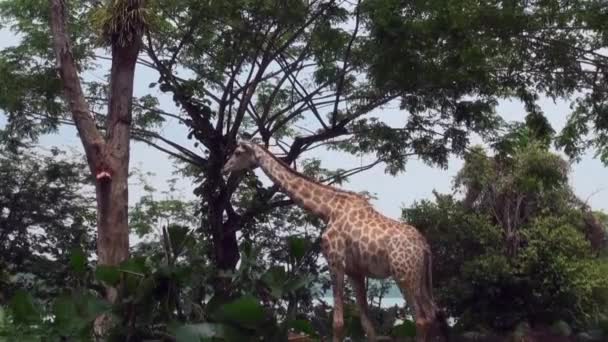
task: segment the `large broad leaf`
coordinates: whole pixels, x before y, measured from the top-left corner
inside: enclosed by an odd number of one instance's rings
[[[287,280],[287,275],[283,266],[274,266],[269,269],[260,279],[268,286],[271,291],[271,295],[279,300],[283,296],[284,290],[283,288]]]
[[[176,342],[199,342],[203,339],[221,338],[225,338],[225,325],[221,324],[211,323],[201,323],[199,324],[192,324],[184,325],[178,328],[175,333]]]
[[[141,257],[134,257],[128,259],[124,261],[120,264],[120,270],[123,272],[140,276],[144,276],[148,269],[145,263],[145,258]]]
[[[228,325],[219,323],[201,323],[197,324],[189,324],[178,327],[175,331],[175,336],[176,342],[189,342],[212,341],[218,340],[231,341],[248,341],[255,340],[248,334],[240,331]]]
[[[102,299],[87,293],[78,296],[78,307],[80,315],[88,320],[94,320],[98,316],[103,313],[108,313],[111,309],[111,305],[106,301]]]
[[[244,296],[229,303],[222,305],[219,309],[216,315],[218,320],[234,323],[242,327],[253,329],[259,326],[259,324],[263,322],[264,318],[264,311],[258,300],[251,296]]]
[[[130,294],[136,293],[140,283],[145,277],[147,273],[148,269],[145,264],[145,258],[141,257],[134,257],[126,260],[121,263],[119,269],[125,276],[125,280],[126,286]]]
[[[288,327],[293,329],[298,332],[304,333],[312,337],[316,337],[317,335],[312,325],[309,321],[303,320],[295,320],[288,322]]]
[[[67,295],[56,298],[53,307],[53,313],[55,317],[54,322],[56,328],[66,336],[72,336],[75,334],[80,334],[93,323],[94,319],[101,314],[109,312],[111,308],[110,304],[103,300],[87,293],[82,294]]]
[[[141,281],[135,294],[135,302],[140,303],[147,301],[154,300],[153,295],[154,292],[160,284],[157,280],[158,275],[153,275],[145,278]]]
[[[103,265],[97,265],[95,272],[95,276],[97,280],[102,281],[111,286],[115,285],[119,282],[120,278],[120,272],[119,268],[115,266]]]
[[[172,250],[175,257],[179,256],[183,250],[189,237],[188,232],[189,234],[189,228],[184,226],[172,225],[167,228],[170,239],[171,245]]]
[[[297,276],[297,277],[289,279],[284,285],[283,287],[283,291],[290,293],[294,292],[308,285],[312,282],[312,277],[308,276]]]
[[[218,311],[221,306],[221,305],[225,303],[225,300],[220,295],[216,295],[211,297],[208,301],[206,305],[207,311],[213,313]]]
[[[304,238],[293,236],[289,236],[288,241],[289,255],[297,261],[299,261],[303,258],[310,246],[310,241]]]
[[[26,324],[35,323],[40,321],[40,314],[36,307],[30,294],[22,290],[18,290],[10,301],[9,306],[10,308],[16,323],[21,323]]]
[[[53,306],[54,322],[55,328],[63,335],[69,337],[82,330],[87,326],[87,320],[79,316],[76,304],[73,298],[69,296],[61,296],[56,299]]]
[[[406,320],[401,324],[393,327],[392,334],[395,337],[415,337],[416,335],[416,326],[414,322],[409,320]]]
[[[78,274],[82,274],[85,272],[86,268],[86,262],[87,262],[85,253],[79,248],[75,248],[71,250],[70,257],[70,265],[73,271],[77,273]]]

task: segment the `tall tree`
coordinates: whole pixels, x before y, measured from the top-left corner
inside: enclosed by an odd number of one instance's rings
[[[133,136],[196,166],[190,169],[201,183],[196,192],[200,197],[203,216],[201,227],[213,240],[212,256],[219,270],[232,271],[239,260],[238,233],[249,234],[259,219],[290,202],[248,175],[239,174],[223,180],[220,170],[240,134],[253,136],[284,154],[284,162],[300,162],[299,168],[331,182],[384,163],[390,173],[402,172],[409,157],[418,154],[424,161],[445,166],[449,153],[462,153],[472,132],[487,136],[498,124],[494,109],[498,99],[516,96],[525,101],[531,121],[544,122],[535,101],[542,92],[558,97],[589,87],[590,71],[580,66],[593,55],[592,64],[599,66],[603,59],[595,53],[603,27],[597,16],[599,3],[590,1],[527,3],[468,2],[440,0],[418,4],[392,0],[366,0],[350,4],[331,0],[264,0],[254,1],[242,0],[229,2],[167,1],[150,7],[156,18],[154,29],[145,33],[140,64],[159,74],[159,80],[149,85],[171,96],[181,112],[175,113],[159,110],[151,95],[136,100],[134,124],[167,121],[184,124],[202,151],[180,145],[159,133],[137,127]],[[35,118],[31,113],[56,118],[64,109],[42,99],[52,99],[57,89],[43,64],[50,59],[40,38],[47,33],[30,20],[46,16],[33,6],[21,6],[10,0],[2,8],[3,17],[16,21],[16,29],[27,38],[18,47],[2,51],[2,79],[17,77],[30,87],[19,87],[0,98],[0,104],[9,114],[12,130],[29,133],[28,128],[45,126],[24,124]],[[376,159],[354,170],[325,170],[317,160],[301,160],[318,147],[353,154],[372,154]],[[78,61],[94,61],[91,26],[88,17],[97,3],[82,2],[73,13],[84,14],[73,18],[78,47],[73,53]],[[388,104],[396,104],[409,113],[396,125],[388,125],[376,109]],[[88,82],[86,89],[91,104],[104,105],[105,83]],[[573,22],[585,23],[587,32],[571,26]],[[235,191],[243,200],[231,204],[230,200]],[[25,65],[24,72],[15,72],[16,67]]]
[[[366,76],[367,61],[372,53],[367,46],[364,31],[364,15],[361,3],[350,5],[335,1],[243,1],[202,3],[196,2],[166,3],[160,6],[166,22],[159,30],[147,36],[145,50],[151,67],[159,72],[159,90],[170,93],[185,116],[180,119],[190,128],[190,136],[202,145],[205,154],[193,161],[200,167],[201,185],[196,193],[201,196],[205,216],[202,227],[214,240],[213,256],[219,270],[232,271],[239,260],[237,232],[245,234],[262,214],[292,202],[277,194],[277,186],[265,188],[244,174],[233,174],[228,180],[221,178],[221,169],[240,134],[258,138],[264,144],[284,153],[282,159],[290,165],[314,149],[323,147],[355,154],[371,153],[377,156],[370,164],[350,170],[331,171],[322,168],[317,160],[304,160],[300,166],[307,172],[334,182],[384,162],[391,173],[402,171],[409,156],[418,154],[428,162],[445,165],[449,151],[461,152],[471,130],[483,134],[495,126],[494,114],[486,107],[471,108],[470,125],[457,122],[448,117],[437,118],[445,126],[436,133],[429,129],[438,122],[422,122],[416,117],[404,121],[403,126],[395,129],[375,117],[374,110],[407,94],[403,92],[390,93],[377,90]],[[254,193],[236,206],[230,200],[232,194],[247,187],[255,189]]]
[[[12,151],[0,144],[0,270],[0,305],[4,305],[18,289],[30,289],[34,297],[47,301],[51,298],[60,294],[65,285],[74,281],[70,269],[69,256],[77,248],[87,254],[94,250],[94,225],[95,213],[92,207],[93,201],[90,184],[83,169],[87,165],[67,157],[56,148],[42,153],[27,149]],[[88,187],[90,192],[83,191]]]
[[[424,200],[403,211],[403,218],[424,231],[434,249],[435,264],[434,275],[439,296],[462,329],[490,328],[500,330],[510,329],[524,320],[534,326],[551,324],[558,320],[566,320],[580,328],[589,327],[604,316],[607,300],[608,278],[605,271],[608,267],[607,259],[599,258],[589,229],[597,223],[588,221],[588,212],[580,208],[580,202],[568,186],[568,163],[548,150],[548,145],[529,138],[528,133],[520,131],[507,139],[528,137],[514,144],[506,143],[512,149],[491,155],[481,148],[475,148],[466,156],[464,165],[455,180],[455,190],[466,194],[460,199],[452,194],[435,194],[435,200]]]
[[[454,108],[449,99],[455,94],[469,93],[477,103],[490,105],[500,98],[516,98],[523,102],[528,116],[527,120],[542,123],[543,113],[537,102],[543,96],[571,101],[573,110],[558,142],[570,156],[575,157],[592,145],[605,163],[608,158],[605,112],[608,93],[606,78],[608,35],[606,3],[602,1],[566,1],[562,0],[536,1],[476,1],[442,0],[423,2],[404,2],[397,0],[370,0],[365,2],[370,10],[370,47],[377,51],[371,64],[372,74],[378,86],[389,91],[399,91],[422,88],[435,93],[435,101],[449,108]],[[421,101],[415,97],[406,103],[406,109],[417,111]]]
[[[68,8],[63,0],[50,0],[50,22],[57,69],[63,86],[65,101],[71,113],[85,151],[90,172],[96,178],[97,224],[97,253],[99,265],[117,265],[129,256],[128,203],[128,181],[131,113],[135,67],[141,44],[141,37],[145,27],[144,2],[140,0],[123,0],[109,1],[101,14],[102,18],[102,36],[111,49],[112,61],[108,92],[108,112],[104,135],[97,127],[81,85],[78,73],[79,66],[73,55],[73,49],[68,29],[70,13],[77,15],[77,11]],[[115,288],[108,286],[106,296],[110,302],[114,302],[118,294]]]

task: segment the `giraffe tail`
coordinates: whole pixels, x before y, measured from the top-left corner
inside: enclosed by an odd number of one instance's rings
[[[432,291],[433,288],[432,283],[432,254],[430,250],[424,254],[424,264],[425,268],[422,287],[422,293],[428,308],[427,318],[428,316],[431,320],[431,324],[436,332],[435,334],[441,336],[445,341],[449,341],[449,326],[447,321],[447,317],[444,311],[438,308],[437,307],[434,301]]]

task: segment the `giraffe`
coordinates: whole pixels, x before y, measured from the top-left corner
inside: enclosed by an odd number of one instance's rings
[[[223,168],[224,174],[235,171],[260,167],[269,178],[297,204],[309,212],[321,218],[327,226],[321,237],[322,252],[327,261],[331,278],[334,302],[333,317],[333,341],[343,341],[344,335],[343,300],[345,274],[349,279],[353,287],[362,325],[369,341],[376,341],[376,333],[370,318],[366,295],[365,282],[366,277],[381,279],[392,277],[396,282],[407,302],[412,304],[414,310],[417,332],[416,341],[421,342],[447,339],[445,319],[433,301],[431,278],[431,250],[426,240],[414,227],[389,218],[375,210],[364,196],[320,183],[297,172],[262,146],[248,141],[240,141]],[[438,327],[440,334],[432,334],[434,327]]]

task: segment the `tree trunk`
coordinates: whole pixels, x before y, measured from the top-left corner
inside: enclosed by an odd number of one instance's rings
[[[110,78],[108,112],[106,126],[106,137],[102,136],[96,125],[83,92],[78,74],[78,68],[71,52],[72,48],[67,29],[67,11],[64,0],[49,0],[51,8],[51,28],[59,75],[63,83],[65,98],[80,136],[91,172],[96,180],[97,220],[98,239],[97,244],[98,264],[107,265],[117,265],[129,257],[128,196],[128,181],[131,113],[135,67],[141,44],[142,21],[138,22],[136,17],[129,25],[124,25],[129,32],[111,32],[112,64]],[[96,320],[94,330],[97,335],[104,336],[112,325],[108,316],[101,316]],[[105,298],[113,304],[118,298],[117,288],[106,286]],[[124,0],[130,13],[136,13],[143,2],[138,0]],[[128,41],[117,38],[121,35],[131,37]]]
[[[224,213],[230,199],[223,181],[221,170],[224,158],[222,150],[221,143],[218,143],[210,149],[207,178],[205,186],[205,194],[208,205],[207,217],[213,244],[213,259],[217,268],[220,273],[229,273],[234,271],[240,257],[236,232],[239,227],[231,227],[225,219]],[[213,283],[215,295],[227,300],[230,296],[230,289],[231,285],[229,279],[220,275]]]
[[[583,218],[585,225],[586,230],[585,233],[586,237],[590,243],[593,252],[598,254],[606,247],[607,243],[606,229],[593,213],[588,206],[584,205],[581,210],[583,214]]]
[[[111,179],[103,179],[97,182],[96,187],[97,211],[97,246],[98,264],[105,265],[117,265],[128,258],[129,254],[128,202],[128,154],[124,164],[119,165],[113,171]],[[106,289],[106,298],[113,303],[116,301],[118,294],[116,288],[107,286]]]
[[[135,67],[141,44],[139,36],[125,47],[115,42],[112,48],[112,61],[107,128],[106,145],[107,150],[102,161],[95,166],[94,172],[98,175],[100,171],[109,172],[110,177],[98,179],[97,186],[98,230],[98,264],[116,265],[128,258],[129,252],[128,203],[128,182],[130,142],[130,129]]]

